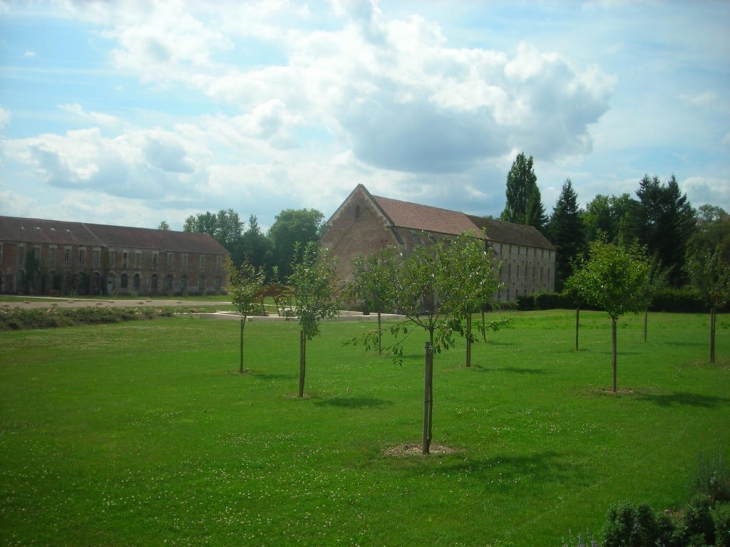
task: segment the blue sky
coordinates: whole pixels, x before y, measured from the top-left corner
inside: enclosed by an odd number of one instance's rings
[[[163,219],[178,231],[191,213],[233,208],[245,220],[253,214],[265,229],[284,208],[317,208],[328,218],[359,182],[375,194],[477,214],[498,216],[504,207],[506,174],[519,151],[533,156],[543,201],[550,214],[566,178],[570,178],[583,206],[597,195],[633,194],[645,173],[666,181],[673,173],[694,207],[707,203],[730,208],[730,1],[561,1],[557,2],[369,0],[212,2],[116,2],[68,1],[0,2],[0,214],[156,228]]]

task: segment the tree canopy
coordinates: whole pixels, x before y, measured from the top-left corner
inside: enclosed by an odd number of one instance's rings
[[[577,194],[573,189],[571,179],[566,179],[561,192],[550,219],[548,227],[548,237],[556,249],[556,289],[561,290],[564,283],[573,273],[572,263],[582,254],[585,244],[585,237],[583,219],[578,205]]]
[[[531,155],[528,159],[522,151],[516,158],[507,176],[506,193],[506,206],[500,217],[503,221],[532,226],[542,232],[547,221],[533,166],[534,159]]]
[[[284,209],[275,219],[274,223],[269,230],[268,235],[272,245],[272,266],[276,266],[281,276],[288,277],[292,272],[291,266],[302,261],[304,251],[308,243],[318,241],[323,227],[324,216],[320,211],[313,209]]]

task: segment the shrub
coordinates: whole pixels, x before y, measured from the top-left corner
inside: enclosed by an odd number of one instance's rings
[[[678,544],[705,546],[706,545],[714,545],[715,541],[715,524],[712,517],[711,510],[711,500],[703,496],[695,496],[686,508],[682,519],[677,531],[677,536],[681,543]]]
[[[671,545],[673,525],[668,516],[662,514],[658,519],[647,504],[641,504],[635,507],[628,503],[624,503],[613,507],[608,511],[607,520],[602,531],[604,547],[642,547],[660,545]]]
[[[691,494],[697,494],[705,496],[711,500],[717,502],[730,502],[730,465],[722,450],[719,449],[709,453],[700,453],[698,460],[698,465],[696,475],[694,476],[690,485]]]
[[[730,504],[721,504],[714,508],[712,512],[715,528],[715,547],[730,547]]]

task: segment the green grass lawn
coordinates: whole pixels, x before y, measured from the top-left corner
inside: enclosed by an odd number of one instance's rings
[[[559,546],[570,530],[599,532],[609,506],[619,501],[646,502],[659,511],[684,505],[700,452],[720,449],[730,454],[730,316],[718,317],[718,364],[708,365],[708,316],[651,314],[648,343],[643,343],[641,316],[626,316],[619,322],[618,394],[611,393],[610,320],[600,313],[582,312],[581,351],[575,352],[572,311],[509,313],[510,325],[474,347],[472,368],[464,368],[464,347],[435,356],[434,443],[456,448],[455,454],[403,456],[386,455],[388,448],[420,441],[423,398],[423,334],[415,331],[407,344],[403,366],[343,343],[374,325],[360,321],[323,324],[322,335],[308,344],[306,398],[297,399],[298,329],[295,323],[252,322],[246,326],[246,375],[238,375],[238,322],[183,318],[49,330],[0,333],[0,545],[129,546],[137,545],[308,546]]]

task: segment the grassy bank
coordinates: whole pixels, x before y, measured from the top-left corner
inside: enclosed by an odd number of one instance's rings
[[[52,330],[0,333],[0,543],[4,545],[439,545],[558,546],[569,531],[599,530],[608,506],[618,501],[646,502],[660,510],[684,505],[700,451],[719,448],[730,454],[730,317],[718,318],[718,365],[707,366],[708,316],[652,314],[647,344],[643,343],[641,316],[622,319],[619,330],[618,394],[610,393],[610,322],[600,313],[582,313],[581,351],[574,351],[572,312],[510,313],[511,327],[489,335],[489,343],[475,345],[472,369],[463,368],[463,347],[435,357],[434,442],[456,449],[454,454],[423,456],[388,456],[387,449],[420,440],[424,335],[412,334],[402,366],[342,343],[373,324],[345,322],[324,324],[323,336],[308,344],[307,398],[297,399],[298,335],[296,324],[252,322],[247,326],[246,375],[238,375],[238,322],[178,318]]]

